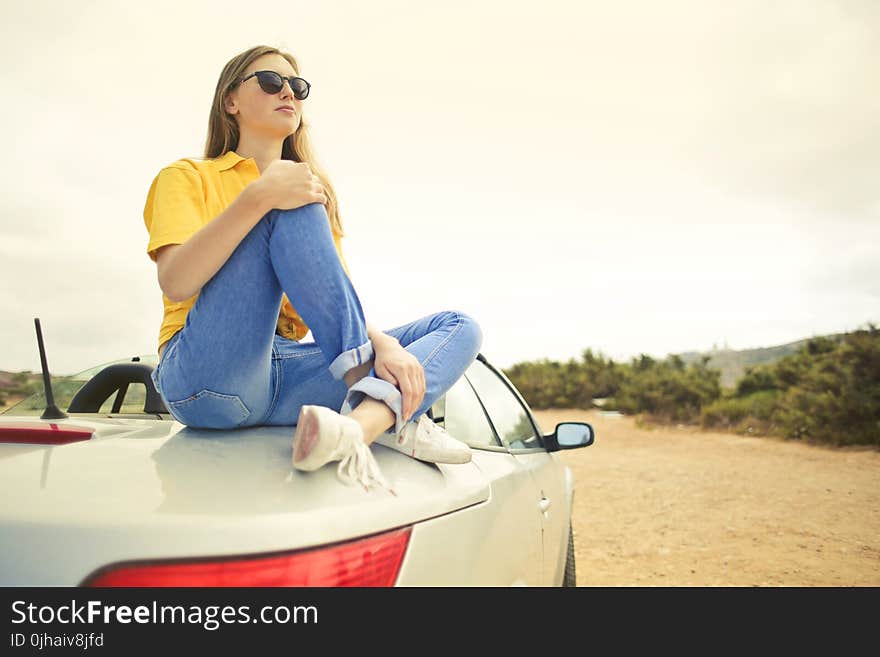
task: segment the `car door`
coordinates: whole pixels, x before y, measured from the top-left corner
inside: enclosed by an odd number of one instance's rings
[[[486,410],[496,433],[523,471],[528,473],[532,486],[532,499],[528,505],[542,526],[542,581],[546,586],[555,584],[563,567],[568,536],[568,525],[570,521],[569,504],[566,491],[564,465],[545,450],[540,430],[536,425],[524,400],[506,376],[480,357],[466,372],[466,376],[476,392]]]
[[[480,554],[471,555],[476,562],[474,569],[480,573],[475,580],[490,585],[541,585],[543,581],[543,543],[540,517],[530,512],[534,496],[534,484],[526,468],[510,455],[497,436],[480,401],[466,378],[462,376],[430,409],[431,418],[443,427],[454,437],[469,445],[473,453],[473,464],[489,479],[492,491],[490,521],[483,523],[478,530],[482,535]]]

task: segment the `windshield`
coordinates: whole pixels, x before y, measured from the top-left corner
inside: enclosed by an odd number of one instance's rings
[[[92,367],[76,374],[68,376],[50,376],[53,395],[56,406],[66,412],[73,398],[82,386],[104,368],[114,364],[139,362],[155,368],[158,362],[158,357],[155,353],[113,361]],[[38,372],[24,385],[35,392],[10,406],[0,410],[0,415],[33,416],[41,416],[46,407],[42,373]],[[146,396],[145,385],[132,383],[128,387],[120,413],[143,413]],[[100,410],[101,413],[110,413],[116,395],[112,393]]]

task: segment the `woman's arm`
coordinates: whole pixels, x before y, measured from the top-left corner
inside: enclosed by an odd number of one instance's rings
[[[158,268],[159,285],[166,297],[173,301],[181,302],[194,296],[222,267],[240,243],[270,209],[294,209],[310,203],[327,203],[323,187],[307,163],[276,159],[264,169],[258,179],[248,184],[226,209],[207,223],[203,223],[205,210],[199,174],[182,166],[167,166],[155,180],[145,208],[145,221],[148,229],[157,233],[151,240]],[[176,224],[182,221],[190,230],[181,230]],[[158,212],[159,228],[155,228]],[[161,202],[154,198],[154,194],[161,198]],[[175,216],[183,212],[186,216]]]
[[[423,401],[426,390],[426,385],[424,369],[417,357],[402,347],[397,339],[380,331],[367,323],[367,331],[374,348],[374,368],[378,378],[388,381],[400,389],[402,400],[402,414],[408,420]]]
[[[174,302],[180,302],[192,297],[219,271],[241,242],[271,207],[255,181],[246,187],[225,210],[180,245],[169,245],[160,249],[157,253],[158,281],[164,295]]]
[[[368,323],[366,323],[367,332],[368,336],[373,344],[375,351],[376,347],[381,348],[387,344],[399,344],[399,341],[395,338],[385,333]]]

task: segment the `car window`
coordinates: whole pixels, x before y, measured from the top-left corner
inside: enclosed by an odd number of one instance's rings
[[[497,433],[509,449],[525,449],[542,448],[542,443],[533,426],[526,410],[506,384],[499,376],[480,361],[475,361],[467,370],[466,375],[486,409]]]
[[[487,447],[502,447],[480,403],[468,381],[462,376],[432,408],[435,420],[443,416],[443,425],[450,435],[474,448]]]
[[[99,372],[110,365],[139,362],[156,367],[159,358],[154,354],[144,354],[137,356],[108,362],[68,376],[51,376],[53,396],[57,407],[66,412],[70,403],[78,391]],[[32,381],[27,385],[33,393],[8,407],[0,409],[0,415],[40,416],[46,408],[46,401],[41,372],[31,374]],[[123,414],[143,414],[146,392],[146,388],[144,384],[130,383],[125,391],[124,398],[119,412]],[[100,410],[101,414],[110,414],[118,393],[114,393],[105,401]]]
[[[146,385],[135,382],[131,382],[126,387],[120,400],[121,404],[118,410],[114,410],[117,403],[118,392],[111,394],[103,404],[99,410],[99,414],[121,413],[122,414],[143,414],[146,401]]]

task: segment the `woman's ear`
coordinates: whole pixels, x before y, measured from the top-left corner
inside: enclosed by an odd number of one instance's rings
[[[232,116],[238,112],[237,104],[237,100],[232,94],[228,94],[225,98],[223,103],[225,111]]]

